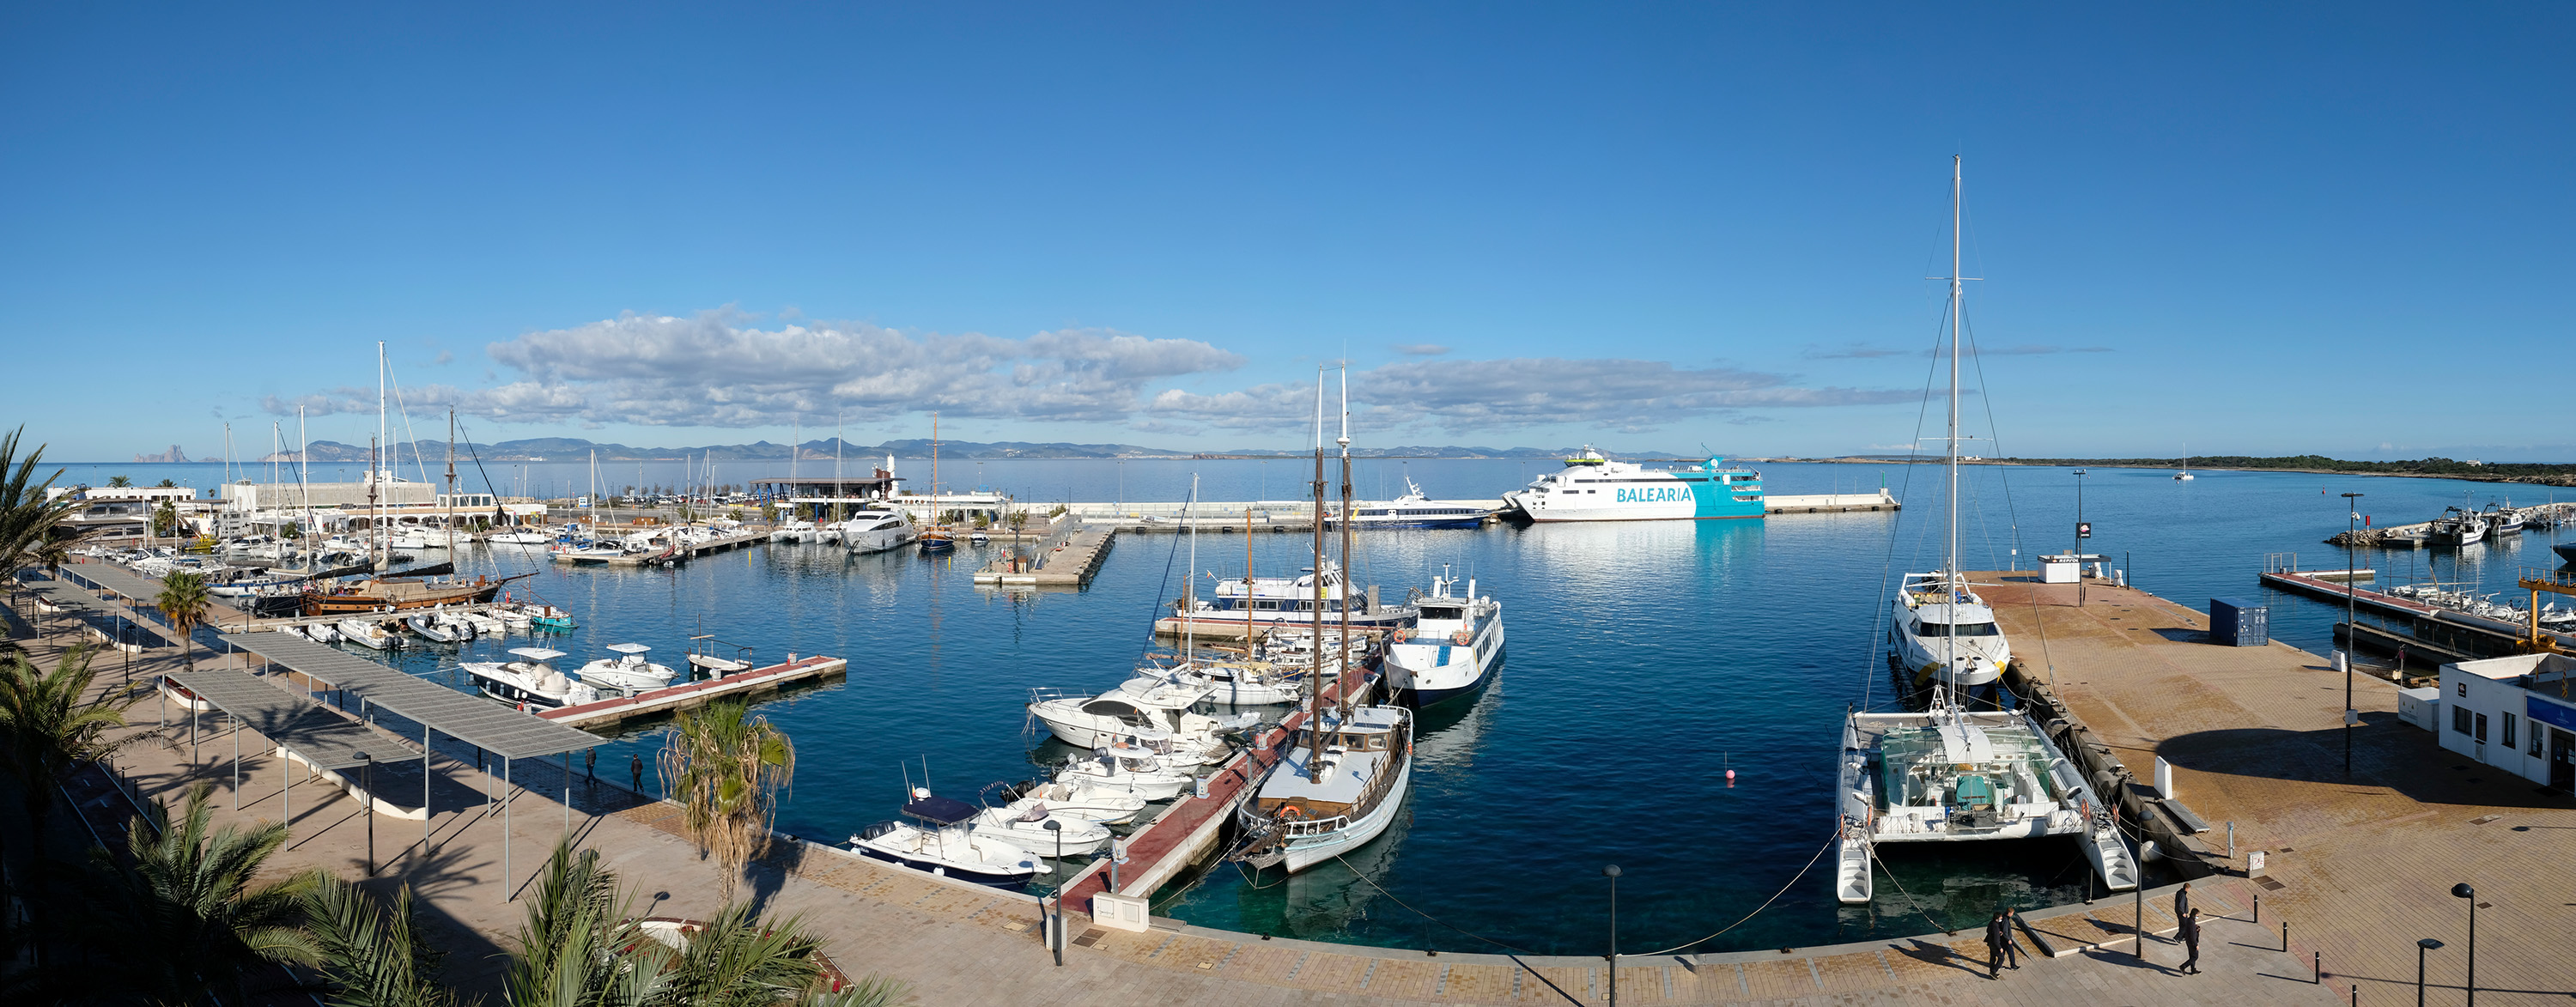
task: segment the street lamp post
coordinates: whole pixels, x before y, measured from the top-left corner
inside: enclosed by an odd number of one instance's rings
[[[2347,776],[2351,774],[2352,730],[2357,719],[2353,702],[2353,661],[2358,648],[2357,624],[2355,620],[2355,584],[2357,577],[2357,564],[2354,558],[2354,549],[2357,536],[2357,506],[2352,502],[2365,495],[2357,492],[2348,492],[2341,495],[2347,500],[2348,530],[2346,539],[2347,561],[2345,580],[2347,587],[2347,614],[2345,643],[2346,701],[2344,721],[2344,771]]]
[[[1614,1007],[1617,1002],[1617,934],[1616,883],[1622,872],[1617,864],[1609,864],[1602,869],[1610,884],[1610,937],[1609,972],[1609,1002]]]
[[[1063,963],[1064,929],[1065,925],[1063,911],[1064,880],[1060,876],[1055,893],[1055,910],[1049,931],[1050,943],[1056,966],[1061,967]],[[1065,869],[1063,862],[1061,824],[1051,817],[1043,822],[1044,829],[1054,835],[1056,850],[1056,868],[1060,875]]]
[[[372,787],[372,758],[369,752],[361,750],[355,754],[360,761],[362,776],[361,790],[367,795],[362,803],[362,813],[366,816],[367,848],[367,873],[370,877],[375,873],[373,805],[376,799]]]
[[[2425,1000],[2425,958],[2428,951],[2443,948],[2443,943],[2437,939],[2423,938],[2417,942],[2419,950],[2418,989],[2418,1007],[2423,1007]]]
[[[2466,983],[2468,1007],[2474,1007],[2475,997],[2475,915],[2477,907],[2474,889],[2466,883],[2460,883],[2451,888],[2451,894],[2470,903],[2467,954],[2467,976]]]

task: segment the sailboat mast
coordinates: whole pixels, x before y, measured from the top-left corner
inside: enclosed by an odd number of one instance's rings
[[[1311,782],[1320,782],[1322,775],[1320,752],[1322,745],[1322,694],[1324,671],[1321,659],[1325,596],[1323,518],[1326,487],[1323,450],[1323,392],[1318,368],[1314,444],[1314,477],[1311,483],[1313,505],[1312,538],[1313,568],[1311,578],[1313,586],[1313,659],[1309,676],[1309,713],[1306,726],[1309,740],[1308,775]]]
[[[1195,513],[1199,480],[1194,472],[1189,501],[1185,506],[1184,519],[1188,526],[1189,550],[1189,564],[1185,571],[1184,594],[1180,608],[1183,631],[1182,660],[1184,664],[1191,662],[1194,655],[1194,641],[1191,610],[1194,606],[1196,535],[1197,528]]]
[[[1341,459],[1341,522],[1340,563],[1341,569],[1339,658],[1336,665],[1336,674],[1345,683],[1337,698],[1346,715],[1352,704],[1347,678],[1351,633],[1350,616],[1352,590],[1351,567],[1353,512],[1352,462],[1350,454],[1349,415],[1347,396],[1347,367],[1341,371],[1341,433],[1338,441]]]
[[[448,445],[445,479],[447,486],[445,525],[445,540],[451,551],[451,561],[456,541],[454,517],[456,489],[455,448],[456,425],[455,412],[450,410],[450,434]]]
[[[1962,589],[1959,565],[1959,445],[1961,320],[1963,293],[1961,273],[1961,206],[1963,195],[1962,159],[1954,154],[1953,207],[1953,263],[1950,278],[1951,337],[1949,379],[1947,480],[1948,488],[1945,604],[1945,645],[1943,682],[1956,672],[1956,644],[1958,601]]]

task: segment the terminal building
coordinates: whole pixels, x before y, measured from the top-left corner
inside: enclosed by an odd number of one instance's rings
[[[2430,698],[2439,701],[2429,718],[2443,748],[2560,791],[2576,790],[2576,689],[2569,676],[2576,673],[2576,657],[2558,654],[2531,654],[2442,664],[2438,697],[2411,696],[2418,704]]]

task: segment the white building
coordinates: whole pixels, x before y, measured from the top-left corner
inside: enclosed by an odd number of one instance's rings
[[[2576,788],[2576,681],[2576,658],[2551,654],[2513,656],[2451,663],[2441,666],[2441,711],[2436,732],[2442,747],[2541,784],[2564,790]]]
[[[245,512],[298,510],[305,508],[363,508],[370,503],[370,481],[375,492],[374,502],[380,506],[429,505],[438,496],[436,484],[402,479],[387,474],[378,478],[366,478],[356,482],[307,483],[254,483],[245,481],[220,485],[218,492],[232,509]]]

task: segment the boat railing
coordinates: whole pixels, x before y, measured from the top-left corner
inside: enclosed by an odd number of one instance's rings
[[[1093,694],[1082,691],[1050,687],[1034,687],[1029,690],[1030,703],[1043,703],[1062,700],[1070,700],[1079,701],[1093,698]]]
[[[1337,815],[1330,818],[1289,820],[1283,823],[1284,833],[1288,838],[1296,838],[1329,835],[1347,827],[1352,823],[1349,815]]]

